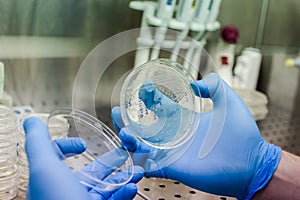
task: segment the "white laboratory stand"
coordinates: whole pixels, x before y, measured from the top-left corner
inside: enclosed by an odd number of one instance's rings
[[[169,49],[172,53],[172,49],[176,48],[173,52],[173,54],[177,54],[181,50],[186,50],[187,52],[186,56],[184,56],[185,61],[183,62],[188,63],[195,68],[199,66],[201,51],[200,51],[206,43],[205,39],[203,36],[205,33],[214,31],[220,28],[220,23],[216,20],[221,2],[220,0],[216,1],[207,0],[203,1],[199,0],[197,3],[196,8],[191,7],[188,19],[180,12],[188,13],[186,5],[181,0],[178,5],[184,10],[176,10],[177,7],[173,5],[175,0],[166,11],[166,14],[164,15],[161,7],[162,1],[157,3],[152,1],[134,1],[130,2],[130,8],[144,12],[143,13],[141,23],[141,29],[139,37],[137,39],[137,43],[138,47],[136,52],[135,61],[135,68],[146,62],[153,59],[159,58],[159,53],[160,49]],[[167,28],[178,32],[178,37],[169,39],[167,36]],[[189,33],[193,33],[197,36],[191,40],[187,40],[186,37]],[[189,69],[196,80],[198,74],[197,70]],[[154,33],[149,29],[142,29],[146,27],[154,27],[158,29]],[[173,61],[177,60],[177,55],[170,55]],[[203,14],[205,9],[207,10],[205,19],[201,14]],[[201,11],[197,12],[192,9],[198,9]],[[187,63],[184,67],[188,67]],[[203,6],[207,5],[206,9]]]

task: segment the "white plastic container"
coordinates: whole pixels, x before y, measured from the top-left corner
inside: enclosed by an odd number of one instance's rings
[[[227,25],[222,28],[221,33],[221,35],[220,33],[222,39],[219,42],[217,46],[216,51],[214,58],[218,71],[219,75],[223,78],[222,79],[226,81],[228,85],[232,86],[233,78],[233,67],[235,59],[235,49],[239,34],[237,27],[236,27],[232,25]]]
[[[256,90],[257,83],[259,75],[260,67],[261,65],[262,55],[259,49],[251,48],[245,48],[245,50],[243,50],[242,55],[237,58],[237,62],[234,71],[235,79],[236,79],[235,83],[233,87],[242,89],[255,90]]]

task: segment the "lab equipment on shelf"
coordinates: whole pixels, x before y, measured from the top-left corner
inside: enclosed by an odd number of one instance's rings
[[[19,177],[19,173],[17,163],[17,144],[19,136],[19,130],[15,114],[12,109],[3,105],[0,105],[0,199],[12,199],[16,197],[18,192]]]
[[[285,61],[285,66],[288,67],[296,67],[300,68],[300,56],[297,57],[293,59],[294,58],[290,58]]]
[[[234,70],[234,78],[233,82],[232,87],[240,89],[255,90],[256,90],[259,74],[261,65],[262,55],[259,49],[258,49],[250,47],[249,48],[245,48],[242,52],[242,53],[237,59],[237,61]]]
[[[180,56],[184,58],[183,65],[191,74],[195,80],[198,76],[198,71],[201,55],[201,51],[206,42],[207,33],[217,30],[220,26],[220,24],[217,20],[221,4],[221,0],[198,0],[194,1],[190,0],[182,0],[178,1],[178,6],[176,6],[177,1],[163,0],[159,0],[158,2],[148,1],[134,1],[130,2],[130,8],[137,10],[143,11],[140,34],[137,40],[138,47],[136,51],[135,62],[135,68],[145,63],[150,60],[160,58],[160,51],[163,49],[171,52],[170,59],[174,61],[177,61],[180,52],[186,51],[186,56]],[[175,39],[168,35],[168,29],[179,31]],[[145,27],[155,27],[158,29],[153,32]],[[192,41],[186,37],[190,34],[194,36]]]
[[[216,66],[218,70],[218,72],[222,79],[226,81],[230,86],[232,86],[233,78],[233,69],[235,58],[235,52],[236,44],[238,40],[239,32],[237,27],[233,25],[226,25],[221,29],[221,33],[220,34],[221,38],[217,45],[216,50],[213,57],[216,64]]]

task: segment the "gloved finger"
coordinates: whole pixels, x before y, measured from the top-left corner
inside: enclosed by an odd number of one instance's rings
[[[86,144],[84,140],[80,138],[66,138],[62,139],[57,139],[52,142],[54,150],[58,157],[62,160],[68,157],[69,157],[83,153],[86,149],[87,148]]]
[[[137,183],[143,178],[144,174],[144,169],[142,167],[138,166],[134,166],[134,174],[131,180],[130,179],[130,183]]]
[[[119,137],[121,141],[123,146],[125,146],[127,150],[136,154],[139,153],[143,154],[147,154],[155,150],[156,149],[154,149],[147,145],[142,143],[139,141],[132,135],[130,133],[131,130],[127,128],[122,128],[119,134]]]
[[[213,100],[217,99],[220,92],[221,91],[224,89],[225,83],[217,74],[213,73],[210,73],[205,79],[191,83],[191,87],[193,88],[194,92],[199,97],[201,92],[201,97],[207,98],[211,98]]]
[[[83,168],[78,172],[76,174],[81,180],[85,180],[87,174],[88,175],[94,177],[99,180],[103,180],[104,179],[110,174],[123,164],[125,163],[125,162],[128,158],[128,153],[124,150],[120,148],[118,148],[108,152],[101,156],[96,159]],[[94,181],[93,184],[91,181],[90,185],[95,185]],[[87,181],[89,181],[90,180],[86,180]]]
[[[92,200],[128,200],[132,200],[135,196],[137,193],[137,187],[135,183],[129,183],[118,189],[104,190],[99,189],[99,190],[92,189],[89,193],[91,197]]]
[[[53,148],[47,126],[38,118],[34,117],[29,117],[31,118],[26,119],[23,125],[26,136],[25,149],[26,151],[29,164],[33,164],[33,163],[37,164],[41,163],[45,159],[50,159],[56,157],[56,155],[53,149]]]
[[[133,152],[135,152],[139,145],[140,145],[138,141],[134,136],[130,134],[130,130],[126,128],[122,128],[119,133],[119,137],[122,143],[122,145],[126,147],[128,151]]]
[[[127,170],[123,170],[105,179],[106,182],[113,183],[118,183],[122,182],[119,180],[124,180],[124,182],[128,179],[131,174],[131,172]],[[144,171],[142,167],[138,166],[134,166],[133,172],[133,176],[130,181],[132,183],[136,183],[142,179],[144,175]]]
[[[147,145],[143,144],[136,139],[130,134],[130,130],[127,128],[122,128],[119,134],[123,147],[124,146],[129,150],[127,151],[133,152],[132,157],[133,160],[135,165],[139,165],[140,166],[144,165],[145,161],[148,159],[150,151],[151,152],[155,150],[153,149]]]
[[[107,183],[115,184],[119,184],[123,182],[125,182],[130,178],[131,174],[132,173],[125,170],[120,172],[104,180]],[[103,197],[106,199],[110,196],[116,191],[112,190],[103,190],[102,187],[103,189],[102,185],[97,185],[94,187],[90,189],[92,190],[88,191],[93,194],[99,193]],[[134,168],[134,172],[133,176],[129,182],[130,183],[136,183],[142,179],[144,175],[144,173],[143,168],[136,166]]]
[[[123,120],[122,120],[120,108],[121,107],[117,106],[113,108],[112,111],[112,121],[115,128],[118,132],[124,127],[125,127]]]
[[[95,184],[95,186],[91,188],[90,187],[89,193],[96,198],[96,196],[102,197],[102,198],[107,199],[115,192],[114,189],[109,190],[103,189],[105,186],[101,184]],[[132,173],[125,170],[123,171],[121,171],[105,179],[104,178],[104,182],[114,184],[120,184],[121,182],[125,182],[130,178],[131,174]],[[142,179],[144,175],[144,169],[138,166],[134,166],[133,173],[134,171],[133,176],[130,181],[129,183],[136,183]],[[125,197],[123,196],[124,197],[120,199],[122,199]]]
[[[143,167],[144,167],[145,172],[145,176],[147,177],[164,178],[168,178],[163,174],[162,173],[163,170],[159,167],[158,163],[151,159],[148,159]]]
[[[175,113],[180,107],[178,104],[169,98],[157,89],[153,83],[148,81],[144,83],[141,87],[139,91],[139,97],[144,103],[147,108],[148,109],[152,111],[158,116],[167,114],[169,116]],[[163,108],[163,109],[160,108],[164,107]]]
[[[126,185],[118,190],[110,196],[109,200],[121,200],[119,199],[126,200],[132,200],[136,195],[138,190],[136,184],[132,183],[130,183]]]

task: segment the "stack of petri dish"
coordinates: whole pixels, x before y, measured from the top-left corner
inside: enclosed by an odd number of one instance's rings
[[[20,189],[24,191],[28,188],[27,187],[29,179],[29,169],[25,148],[25,133],[23,128],[21,126],[21,132],[19,142],[18,157],[18,164],[20,175],[20,180],[19,189]],[[57,117],[55,118],[54,118],[52,122],[53,122],[49,127],[48,125],[49,132],[52,140],[67,137],[69,128],[69,124],[66,120],[62,118]],[[49,115],[48,113],[34,113],[36,114],[32,114],[24,116],[21,120],[21,124],[23,125],[23,123],[27,118],[31,117],[35,117],[40,118],[46,125]]]
[[[19,176],[17,161],[17,145],[19,134],[19,130],[15,114],[12,109],[2,105],[0,105],[0,199],[12,199],[16,197],[18,192]]]

